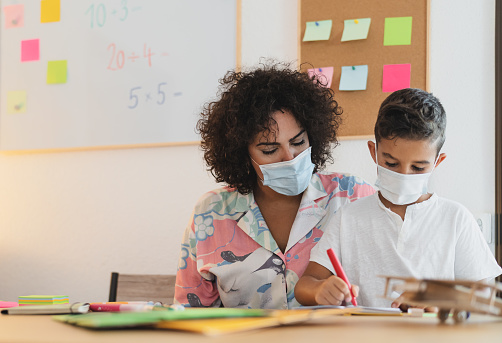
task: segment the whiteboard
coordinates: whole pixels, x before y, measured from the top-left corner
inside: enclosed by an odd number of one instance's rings
[[[236,54],[237,0],[60,0],[60,21],[41,23],[41,0],[3,0],[0,33],[0,151],[63,149],[189,142],[201,140],[195,131],[198,116],[204,104],[216,96],[218,81],[227,71],[236,67]],[[67,78],[65,83],[47,84],[48,61],[67,61]],[[7,6],[24,5],[24,24],[20,27],[7,28]],[[22,41],[39,39],[39,60],[22,62]],[[18,112],[7,106],[19,92],[26,95],[25,107]]]

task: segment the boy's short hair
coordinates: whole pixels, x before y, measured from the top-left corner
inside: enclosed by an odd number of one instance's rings
[[[410,88],[406,88],[394,92],[387,97],[382,103],[380,107],[374,131],[377,144],[382,139],[388,139],[403,138],[413,140],[423,140],[428,139],[437,143],[437,152],[439,153],[445,140],[446,118],[446,114],[442,105],[439,100],[432,94],[420,89]]]

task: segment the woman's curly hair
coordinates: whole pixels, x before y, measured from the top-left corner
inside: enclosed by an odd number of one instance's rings
[[[248,148],[258,133],[270,131],[274,123],[271,114],[279,110],[288,110],[296,119],[300,126],[306,130],[312,150],[312,161],[315,165],[314,171],[322,169],[327,161],[332,161],[330,142],[337,145],[336,133],[339,126],[342,110],[334,99],[334,92],[325,86],[325,81],[316,75],[310,76],[306,73],[290,69],[287,63],[275,63],[271,65],[263,65],[249,72],[229,71],[220,81],[218,100],[206,104],[197,125],[197,130],[201,135],[201,146],[208,169],[218,182],[223,182],[236,189],[242,194],[250,194],[257,181],[257,175],[250,162]]]

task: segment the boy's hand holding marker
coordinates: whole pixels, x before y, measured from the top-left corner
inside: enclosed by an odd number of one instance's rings
[[[347,303],[351,302],[352,296],[351,291],[346,283],[338,276],[333,275],[328,278],[321,281],[319,285],[315,291],[315,301],[320,305],[342,305],[344,300],[346,304]],[[352,292],[355,298],[357,296],[360,288],[356,285],[352,285]],[[356,303],[352,305],[357,306]]]

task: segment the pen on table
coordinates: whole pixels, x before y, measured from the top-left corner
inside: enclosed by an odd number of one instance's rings
[[[153,310],[156,308],[162,308],[162,303],[144,302],[109,302],[107,303],[91,303],[90,306],[91,311],[104,312],[127,311],[131,311],[135,312],[140,311],[148,311]]]
[[[335,270],[337,276],[341,278],[348,286],[352,297],[351,301],[353,306],[357,306],[357,303],[352,290],[352,287],[340,263],[333,250],[331,248],[327,250],[327,253],[332,264]]]

